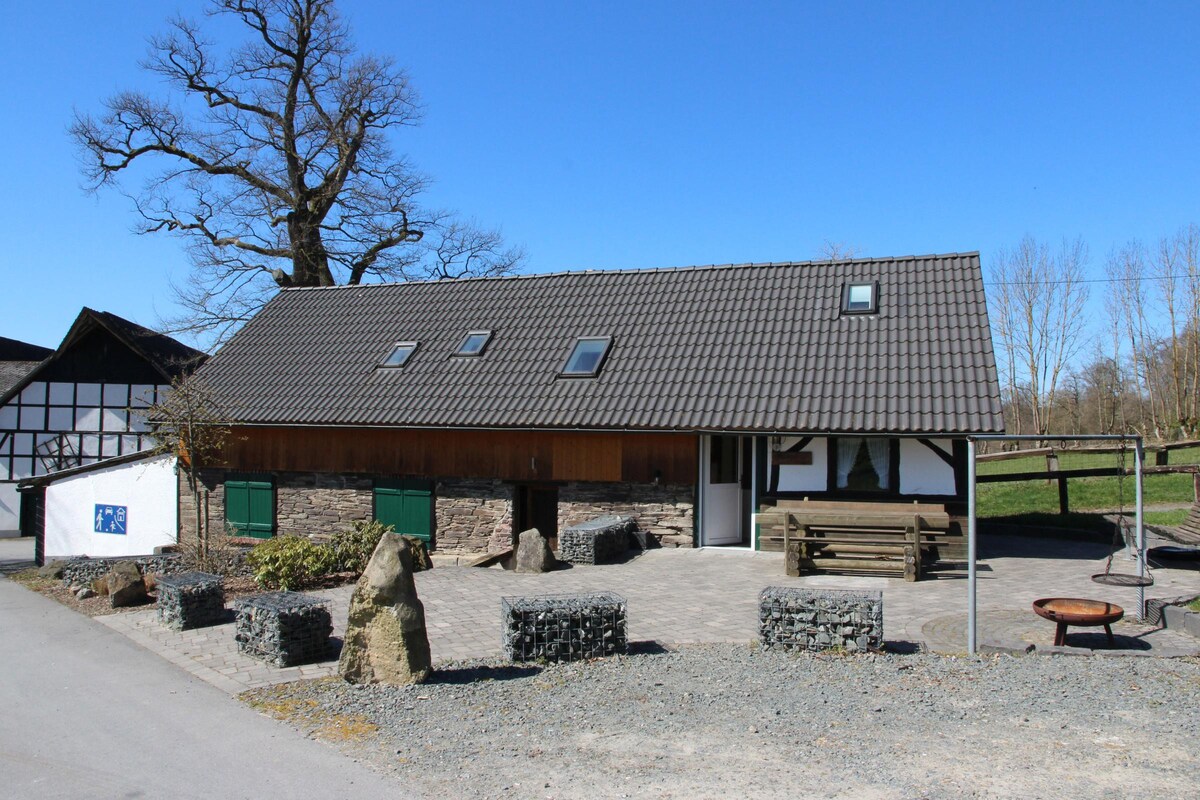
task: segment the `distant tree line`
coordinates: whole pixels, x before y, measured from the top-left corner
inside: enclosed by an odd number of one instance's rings
[[[1200,227],[1192,223],[1150,245],[1134,240],[1107,255],[1103,278],[1088,277],[1089,251],[1083,240],[1065,240],[1056,247],[1027,236],[1014,248],[1002,250],[987,264],[989,309],[1000,375],[1007,429],[1010,433],[1044,435],[1136,433],[1158,441],[1200,437]],[[1100,322],[1088,318],[1087,302],[1094,289],[1104,291],[1105,316]]]

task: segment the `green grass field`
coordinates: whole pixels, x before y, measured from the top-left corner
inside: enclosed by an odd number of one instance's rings
[[[1086,518],[1091,515],[1073,513],[1064,517],[1058,516],[1058,481],[1033,480],[1017,482],[983,483],[978,484],[978,513],[981,518],[1017,517],[1023,515],[1053,515],[1066,527],[1094,527]],[[1131,476],[1122,482],[1116,477],[1070,479],[1067,483],[1071,512],[1112,511],[1123,505],[1128,512],[1133,510],[1137,488]],[[1193,477],[1187,474],[1146,475],[1143,487],[1145,505],[1186,504],[1193,502]],[[1003,461],[979,463],[977,474],[1010,474],[1045,470],[1046,458],[1041,455]],[[1059,455],[1059,469],[1068,470],[1117,466],[1118,454],[1065,453]],[[1148,511],[1145,519],[1149,524],[1176,525],[1186,516],[1186,510]],[[1170,465],[1200,463],[1200,447],[1170,452]],[[1125,462],[1132,466],[1132,451]]]

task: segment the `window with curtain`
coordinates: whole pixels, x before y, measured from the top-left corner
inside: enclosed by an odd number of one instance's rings
[[[874,437],[844,437],[836,439],[835,456],[835,485],[838,490],[869,492],[888,492],[893,489],[891,477],[891,453],[892,443],[890,439]]]

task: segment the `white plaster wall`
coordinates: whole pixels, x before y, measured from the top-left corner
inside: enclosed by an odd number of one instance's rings
[[[900,494],[930,494],[953,495],[955,491],[954,469],[917,440],[902,438],[900,442]],[[952,453],[952,441],[947,439],[935,439],[930,441],[950,456]]]
[[[0,483],[0,538],[14,537],[19,535],[19,517],[20,497],[16,489],[16,484],[10,483]]]
[[[827,463],[828,453],[827,438],[815,437],[805,448],[805,452],[811,452],[813,457],[811,465],[780,465],[778,490],[783,491],[826,491],[828,482],[828,468]],[[792,437],[784,437],[785,447],[793,441]],[[775,455],[769,451],[769,460]],[[768,470],[774,465],[769,462]]]
[[[147,459],[113,466],[58,480],[46,488],[45,554],[47,558],[74,555],[102,557],[151,554],[155,547],[175,543],[177,535],[177,490],[173,456],[163,455]],[[95,532],[94,513],[96,504],[124,506],[129,510],[125,535]]]

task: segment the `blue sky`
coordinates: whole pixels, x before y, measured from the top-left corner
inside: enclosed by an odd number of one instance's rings
[[[1119,4],[597,3],[419,3],[344,0],[341,5],[363,49],[389,54],[406,66],[427,107],[423,126],[400,133],[395,146],[435,179],[428,202],[458,209],[528,248],[530,271],[796,260],[815,258],[826,240],[851,244],[868,256],[980,250],[984,258],[1029,233],[1051,241],[1080,235],[1089,244],[1096,278],[1110,249],[1132,238],[1152,241],[1200,218],[1200,53],[1195,46],[1200,4]],[[128,0],[119,4],[46,1],[7,8],[0,38],[2,182],[0,224],[4,239],[0,334],[53,347],[83,304],[151,325],[173,309],[169,282],[188,273],[183,248],[174,238],[136,236],[128,202],[115,192],[86,196],[66,129],[73,109],[98,110],[102,99],[118,89],[155,87],[135,65],[172,10],[199,17],[201,2]]]

